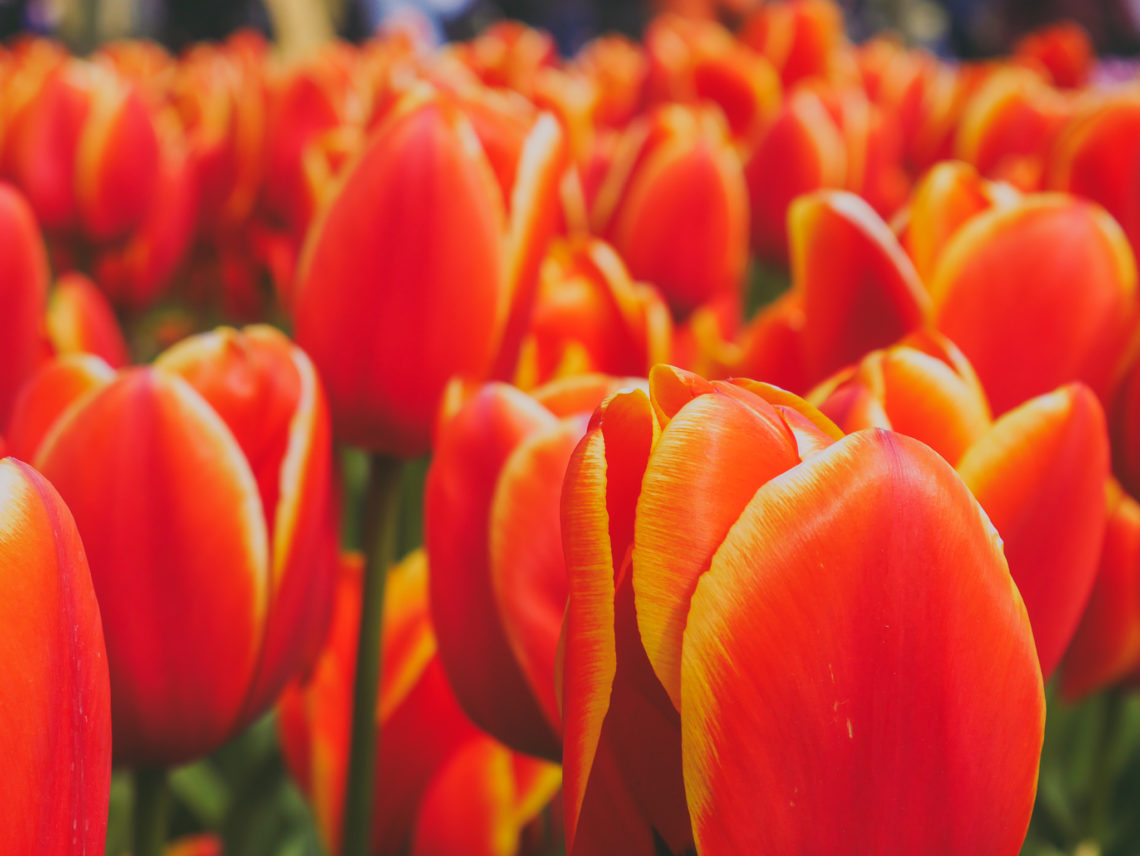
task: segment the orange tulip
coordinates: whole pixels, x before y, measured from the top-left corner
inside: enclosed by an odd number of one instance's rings
[[[1066,88],[1075,88],[1083,86],[1088,82],[1095,60],[1095,51],[1088,34],[1078,23],[1066,21],[1038,29],[1021,38],[1014,47],[1015,58],[1036,63],[1047,72],[1054,85]]]
[[[1082,380],[1102,396],[1106,393],[1136,311],[1136,265],[1121,229],[1101,208],[1062,195],[1030,195],[1012,205],[991,209],[972,218],[956,231],[936,260],[929,284],[934,306],[933,323],[959,346],[975,368],[997,413],[1069,381]]]
[[[343,186],[310,232],[294,298],[297,338],[316,363],[327,386],[337,431],[348,441],[392,454],[415,455],[428,450],[432,424],[445,384],[454,374],[480,380],[491,373],[497,351],[518,351],[536,287],[538,264],[552,228],[549,209],[561,175],[561,139],[556,123],[546,117],[535,123],[513,171],[513,190],[509,207],[473,123],[454,100],[444,94],[415,92],[395,106],[346,176]]]
[[[127,346],[113,311],[105,296],[87,276],[71,271],[58,279],[49,299],[46,322],[48,336],[52,350],[57,354],[74,353],[88,353],[99,357],[113,368],[121,367],[129,362]]]
[[[329,426],[322,392],[311,362],[280,333],[264,326],[240,332],[223,330],[189,339],[161,356],[153,368],[126,369],[110,379],[62,369],[56,377],[79,395],[68,405],[52,400],[51,377],[44,381],[29,412],[49,426],[38,441],[31,429],[21,442],[34,449],[36,463],[69,501],[84,541],[106,624],[114,711],[116,759],[129,764],[173,764],[210,752],[269,706],[286,681],[313,658],[322,639],[330,605],[336,530],[333,502]],[[44,418],[54,407],[61,413],[53,423]],[[114,501],[108,502],[107,485],[114,485]]]
[[[667,306],[659,292],[647,283],[634,283],[620,258],[610,245],[594,237],[554,242],[543,265],[538,297],[523,348],[516,379],[520,386],[529,387],[564,375],[595,372],[617,376],[645,376],[652,365],[668,358],[673,324]]]
[[[798,2],[764,4],[745,22],[740,39],[767,58],[779,72],[785,88],[790,89],[798,82],[813,78],[829,79],[842,70],[848,55],[841,8],[831,0],[798,0]]]
[[[873,353],[819,387],[811,398],[847,432],[870,427],[889,428],[927,443],[957,469],[1001,534],[1010,571],[1025,600],[1044,675],[1049,677],[1072,638],[1095,579],[1105,523],[1102,495],[1108,472],[1107,436],[1101,407],[1086,387],[1075,385],[1028,401],[991,423],[985,394],[965,357],[951,343],[936,334],[922,334],[887,350]]]
[[[771,119],[781,101],[780,79],[770,63],[737,40],[723,27],[711,21],[699,21],[665,14],[653,19],[645,33],[645,49],[649,64],[647,85],[649,102],[654,105],[672,102],[693,104],[701,102],[716,104],[722,111],[733,139],[745,144],[751,144]]]
[[[424,553],[419,550],[390,571],[386,598],[381,689],[375,717],[382,733],[373,814],[370,852],[379,856],[409,853],[413,856],[444,856],[457,853],[492,856],[517,854],[520,831],[552,797],[559,781],[557,766],[517,755],[479,732],[462,713],[448,685],[437,649],[428,603],[428,571]],[[308,677],[287,687],[278,707],[282,745],[290,771],[313,802],[317,821],[330,852],[338,853],[349,739],[348,729],[361,597],[361,561],[358,555],[342,560],[333,618],[324,649]]]
[[[764,259],[780,262],[786,261],[788,254],[788,214],[790,205],[797,196],[823,188],[843,187],[847,173],[847,154],[841,133],[819,94],[808,89],[799,89],[790,96],[751,152],[745,164],[745,173],[749,194],[751,225],[751,244],[754,251]]]
[[[1121,680],[1140,669],[1140,505],[1111,482],[1107,492],[1107,524],[1095,583],[1077,630],[1066,653],[1061,672],[1061,692],[1067,700],[1078,699]]]
[[[909,259],[888,227],[866,202],[851,193],[822,191],[796,200],[789,212],[790,243],[794,293],[802,300],[804,311],[802,342],[803,361],[810,382],[817,381],[876,348],[889,345],[905,334],[923,328],[930,314],[930,300]]]
[[[106,652],[100,615],[83,547],[71,515],[52,485],[27,465],[9,457],[0,461],[0,652],[6,676],[0,690],[0,710],[4,710],[0,744],[5,772],[0,778],[0,851],[77,856],[104,851],[111,772],[111,711]]]
[[[874,427],[887,428],[920,440],[935,450],[952,465],[956,465],[968,448],[991,428],[991,416],[986,396],[970,364],[952,342],[935,332],[909,336],[898,345],[868,354],[854,366],[844,369],[813,391],[809,398],[846,433]]]
[[[1140,143],[1140,100],[1133,93],[1106,99],[1088,99],[1088,106],[1081,110],[1060,134],[1050,153],[1046,181],[1050,189],[1074,194],[1102,205],[1123,228],[1135,254],[1140,250],[1140,200],[1129,190],[1140,178],[1140,153],[1137,148]]]
[[[928,281],[934,272],[938,258],[957,231],[975,216],[992,209],[1016,205],[1021,196],[1011,185],[984,180],[973,166],[958,161],[946,161],[930,169],[915,186],[908,203],[895,222],[899,237],[923,282]]]
[[[21,385],[40,363],[43,353],[43,320],[49,275],[47,258],[42,239],[31,210],[19,192],[5,184],[0,184],[0,303],[5,309],[0,313],[0,430],[6,425],[17,393]]]
[[[699,306],[713,301],[738,306],[748,247],[748,199],[741,164],[719,111],[670,104],[653,112],[627,129],[592,207],[591,218],[593,229],[613,244],[634,277],[657,286],[665,296],[677,318],[682,319]]]
[[[868,431],[846,437],[805,401],[754,381],[714,382],[660,366],[650,378],[650,393],[620,393],[603,405],[571,461],[563,503],[563,527],[571,590],[565,628],[565,799],[569,853],[591,852],[584,843],[629,834],[630,814],[646,818],[673,851],[683,848],[689,827],[701,853],[1016,853],[1029,823],[1044,725],[1044,692],[1027,616],[986,516],[950,467],[927,447],[889,431]]]
[[[566,599],[566,572],[562,557],[558,514],[562,480],[569,457],[584,431],[587,415],[620,383],[602,376],[570,378],[535,390],[533,397],[503,383],[484,386],[442,419],[425,493],[426,545],[432,562],[431,601],[441,660],[461,706],[480,727],[515,749],[544,757],[560,757],[561,716],[556,695],[555,659]]]

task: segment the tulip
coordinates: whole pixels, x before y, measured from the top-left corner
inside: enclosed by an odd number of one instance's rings
[[[1090,200],[1104,207],[1125,231],[1134,254],[1140,249],[1140,211],[1129,188],[1136,179],[1139,160],[1137,156],[1137,142],[1140,138],[1140,100],[1134,96],[1123,95],[1107,99],[1094,99],[1076,115],[1060,134],[1049,155],[1046,182],[1049,189],[1070,193]]]
[[[874,427],[887,428],[920,440],[935,450],[952,465],[956,465],[968,448],[988,431],[992,423],[988,401],[972,367],[958,348],[942,335],[932,332],[909,336],[898,345],[868,354],[854,366],[842,370],[812,392],[809,398],[846,433]]]
[[[1067,700],[1079,699],[1133,675],[1140,669],[1140,505],[1111,482],[1106,492],[1107,523],[1094,586],[1076,632],[1066,653],[1061,672],[1061,692]]]
[[[650,367],[668,356],[672,326],[668,308],[659,292],[647,283],[634,283],[618,254],[606,243],[593,237],[554,242],[543,264],[537,302],[523,346],[517,377],[520,386],[528,387],[569,374],[594,372],[616,376],[646,376]]]
[[[377,785],[371,809],[370,853],[376,856],[405,853],[420,856],[516,854],[520,832],[553,795],[559,783],[558,767],[513,753],[478,731],[465,717],[450,690],[440,661],[428,603],[428,569],[423,551],[417,551],[391,570],[385,609],[382,686],[374,724],[384,732]],[[360,556],[345,557],[338,579],[334,612],[323,651],[306,679],[291,684],[282,695],[278,708],[282,745],[290,771],[311,800],[328,852],[340,854],[345,772],[349,750],[348,727],[362,584]]]
[[[658,286],[678,319],[683,319],[699,305],[716,301],[735,308],[739,303],[748,245],[748,202],[741,164],[720,114],[711,110],[670,105],[659,109],[628,128],[593,204],[591,222],[595,232],[604,236],[618,251],[634,277]]]
[[[1014,206],[1021,197],[1011,185],[983,180],[974,167],[960,162],[948,161],[931,168],[915,187],[908,204],[896,221],[899,237],[923,282],[928,281],[933,274],[939,256],[959,229],[976,216],[992,209]]]
[[[212,751],[268,707],[286,681],[316,655],[330,607],[336,529],[333,509],[329,429],[321,387],[309,360],[280,333],[262,326],[241,332],[223,330],[192,338],[162,355],[153,367],[123,370],[111,379],[94,379],[33,445],[38,466],[68,500],[84,540],[106,625],[117,760],[135,766],[163,766],[186,761]],[[107,502],[107,484],[114,484],[114,501]]]
[[[1066,88],[1078,88],[1087,84],[1095,61],[1095,51],[1087,32],[1078,23],[1066,21],[1036,30],[1022,37],[1014,47],[1015,58],[1035,63],[1044,69],[1055,86]]]
[[[946,338],[930,333],[913,337],[890,349],[873,353],[819,387],[810,398],[848,433],[870,427],[889,428],[926,443],[956,467],[1001,535],[1010,571],[1026,603],[1044,676],[1050,676],[1073,637],[1097,575],[1097,563],[1105,530],[1104,487],[1108,472],[1107,434],[1102,409],[1087,387],[1073,385],[1027,401],[992,423],[984,392],[966,358]]]
[[[849,193],[823,191],[797,200],[788,214],[794,290],[803,302],[805,319],[801,338],[804,366],[810,380],[818,380],[866,354],[924,326],[930,314],[930,300],[909,259],[886,224],[862,199]]]
[[[847,171],[847,154],[840,131],[819,94],[802,88],[791,95],[753,149],[745,164],[745,172],[749,193],[752,249],[764,259],[786,263],[788,252],[788,207],[797,196],[823,188],[843,187]]]
[[[501,383],[482,387],[442,420],[425,491],[426,545],[432,562],[431,607],[438,638],[440,658],[460,704],[476,724],[507,745],[538,756],[558,759],[561,748],[561,717],[556,693],[555,660],[566,597],[566,572],[562,557],[559,507],[562,479],[572,451],[584,432],[587,416],[620,382],[597,376],[566,379],[535,390],[532,396]]]
[[[417,93],[401,102],[377,131],[311,233],[301,265],[294,307],[298,343],[312,356],[327,386],[336,429],[345,440],[390,454],[409,456],[427,451],[436,410],[446,382],[455,374],[477,379],[489,375],[499,347],[509,347],[513,333],[512,298],[533,300],[534,285],[522,280],[534,276],[545,245],[541,208],[549,202],[550,171],[556,171],[559,136],[553,122],[537,121],[517,165],[517,187],[509,210],[472,123],[452,100],[441,94]],[[358,252],[366,235],[371,251]],[[518,329],[515,349],[525,330]]]
[[[0,849],[6,853],[69,854],[99,854],[104,852],[111,773],[111,708],[107,658],[100,615],[83,546],[70,512],[52,485],[28,465],[8,457],[0,461],[0,645],[5,677],[0,693],[4,724],[0,737],[0,750],[4,758],[4,774],[0,779]]]
[[[959,346],[975,368],[997,414],[1069,381],[1082,380],[1098,393],[1105,396],[1136,310],[1136,265],[1121,228],[1099,207],[1060,195],[1031,195],[1010,206],[988,210],[968,220],[952,237],[939,256],[928,284],[934,305],[933,324]]]
[[[813,78],[830,78],[841,72],[846,55],[842,11],[832,0],[801,0],[793,3],[763,5],[746,21],[741,34],[741,40],[767,58],[779,72],[785,89],[790,89],[798,82]]]
[[[1069,106],[1065,99],[1043,82],[1039,76],[1026,69],[1003,68],[990,76],[971,97],[960,119],[955,139],[955,157],[975,165],[981,173],[988,176],[1009,178],[1027,191],[1039,188],[1045,158],[1050,146],[1068,118]]]
[[[563,501],[563,529],[570,588],[565,628],[564,765],[568,853],[593,852],[591,846],[650,824],[674,852],[684,848],[689,829],[701,853],[895,852],[1015,854],[1029,822],[1043,731],[1044,694],[1028,621],[992,527],[952,469],[925,446],[890,432],[861,432],[847,437],[809,404],[780,390],[750,381],[711,382],[660,366],[650,377],[650,393],[619,393],[602,406],[571,460]],[[654,852],[636,839],[623,852]]]
[[[16,395],[21,385],[37,366],[43,355],[42,329],[48,282],[48,264],[42,239],[31,210],[20,194],[8,185],[0,185],[0,293],[4,310],[0,315],[0,429],[6,425]]]
[[[49,298],[46,322],[48,338],[55,354],[76,353],[94,354],[115,369],[129,363],[127,346],[113,311],[105,296],[87,276],[77,272],[71,272],[59,278]]]

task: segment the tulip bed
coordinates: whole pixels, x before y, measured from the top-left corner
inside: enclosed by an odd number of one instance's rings
[[[536,856],[614,854],[1133,856],[1140,848],[1140,401],[1140,78],[1098,61],[1080,30],[1063,25],[1030,36],[1005,60],[953,64],[887,38],[849,44],[838,8],[825,0],[765,4],[732,32],[712,22],[659,16],[638,42],[607,35],[562,59],[545,33],[501,23],[469,42],[432,49],[402,31],[285,64],[260,37],[244,33],[173,57],[149,42],[112,43],[81,59],[42,39],[12,43],[0,55],[0,501],[0,849],[11,854]]]

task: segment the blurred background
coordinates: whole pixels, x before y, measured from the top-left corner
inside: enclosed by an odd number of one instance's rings
[[[177,51],[193,41],[221,39],[237,28],[252,27],[280,41],[322,39],[336,35],[356,42],[393,20],[413,21],[440,40],[466,39],[496,19],[514,18],[551,31],[564,54],[571,54],[588,39],[601,32],[616,31],[637,37],[653,13],[668,9],[721,20],[729,24],[759,4],[761,0],[0,0],[0,37],[9,38],[24,31],[54,35],[65,41],[75,51],[85,51],[107,40],[126,37],[150,37]],[[859,41],[887,28],[900,32],[910,43],[925,46],[945,56],[974,58],[1005,54],[1022,34],[1062,18],[1077,21],[1087,30],[1100,54],[1133,55],[1140,52],[1140,0],[841,0],[851,37]]]

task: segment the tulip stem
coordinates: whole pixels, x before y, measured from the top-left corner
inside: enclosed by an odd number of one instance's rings
[[[169,819],[170,799],[166,769],[161,767],[145,767],[135,770],[134,777],[133,852],[133,856],[161,856],[165,843]]]
[[[1121,691],[1114,689],[1109,691],[1103,701],[1102,721],[1093,752],[1090,802],[1087,834],[1092,841],[1103,844],[1109,833],[1112,821],[1113,767],[1117,742],[1124,709],[1125,697]]]
[[[353,700],[351,740],[346,786],[342,856],[367,856],[370,836],[370,823],[379,732],[376,709],[380,678],[382,618],[388,567],[392,563],[401,483],[402,460],[374,454],[370,460],[369,474],[363,502],[360,532],[365,561],[361,615]]]

